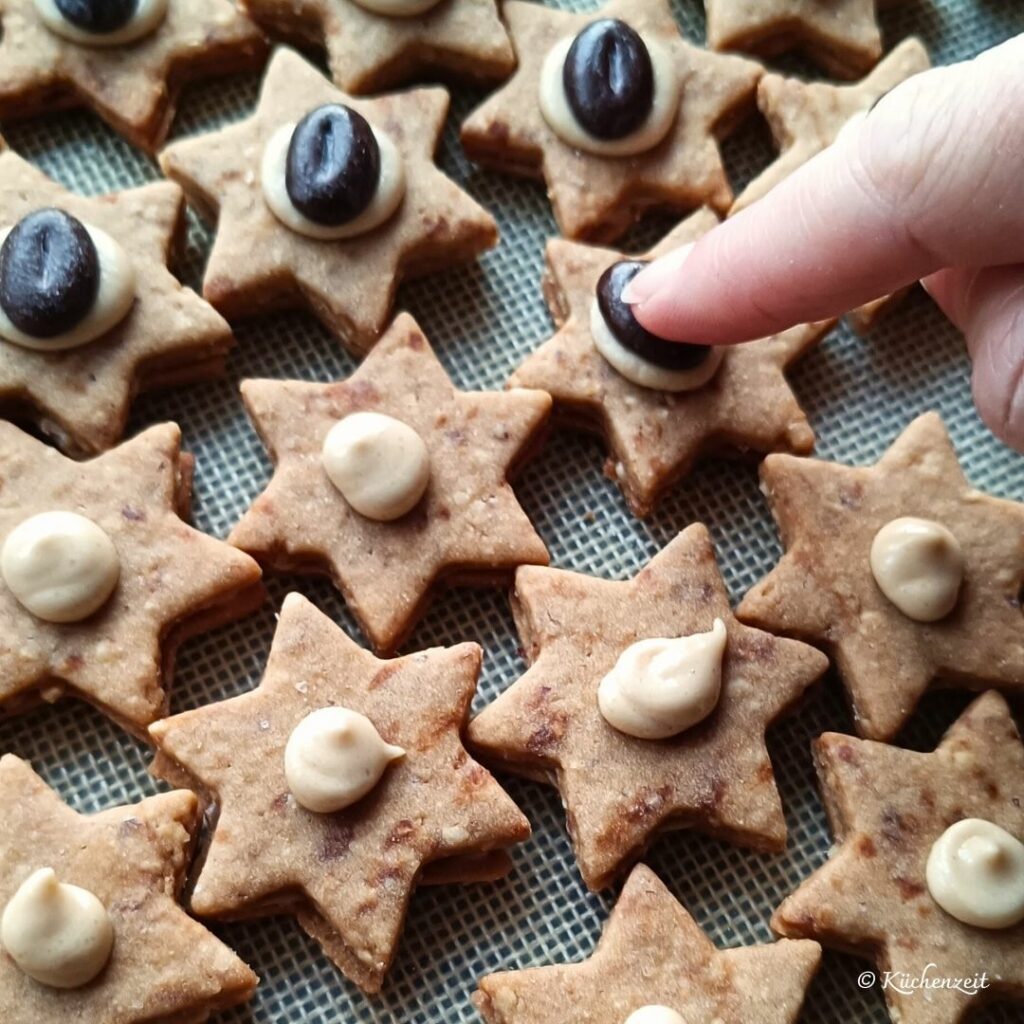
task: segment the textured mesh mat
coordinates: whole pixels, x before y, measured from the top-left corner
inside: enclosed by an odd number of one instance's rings
[[[429,889],[416,894],[392,974],[381,997],[370,1001],[342,978],[290,919],[269,919],[216,929],[263,977],[252,1006],[223,1014],[217,1021],[289,1024],[347,1021],[473,1021],[469,996],[479,975],[496,969],[580,959],[591,952],[612,899],[587,893],[578,878],[555,791],[509,778],[507,787],[534,823],[534,837],[515,854],[515,873],[499,885]],[[1001,446],[982,426],[972,406],[963,343],[920,291],[901,303],[866,342],[841,327],[791,375],[818,435],[820,456],[856,463],[871,462],[913,415],[930,407],[942,411],[972,481],[997,495],[1024,498],[1024,459]],[[700,518],[712,529],[727,584],[735,599],[774,564],[780,548],[751,464],[707,464],[668,498],[655,518],[644,524],[632,519],[615,487],[601,476],[602,447],[585,437],[559,432],[517,484],[521,500],[550,548],[554,565],[616,578],[628,576],[685,525]],[[456,125],[481,98],[478,92],[457,90],[440,160],[444,167],[499,218],[502,244],[474,267],[403,287],[399,302],[419,319],[457,383],[466,388],[500,388],[511,370],[552,328],[539,288],[543,241],[556,231],[541,186],[474,170],[456,145]],[[777,858],[751,854],[693,833],[675,833],[657,842],[648,859],[717,943],[730,946],[770,940],[767,919],[783,897],[825,858],[830,841],[814,783],[808,741],[825,729],[851,730],[837,681],[829,678],[799,715],[776,728],[769,739],[791,829],[789,849]],[[295,313],[241,324],[227,379],[139,400],[130,430],[168,419],[178,420],[198,464],[195,519],[201,528],[222,537],[268,480],[271,468],[237,398],[238,380],[251,376],[327,379],[351,373],[354,363],[311,317]],[[0,725],[0,749],[24,756],[77,808],[87,812],[154,792],[145,749],[84,705],[70,701]],[[276,608],[289,588],[299,589],[355,634],[357,629],[329,584],[278,577],[270,579],[272,602],[246,621],[189,642],[181,652],[172,702],[175,712],[245,691],[257,683],[270,645]],[[90,116],[80,113],[2,127],[11,145],[62,183],[92,194],[153,180],[158,169]],[[901,0],[884,14],[887,47],[913,31],[924,38],[938,64],[962,59],[1024,29],[1021,0]],[[453,591],[433,606],[406,649],[475,639],[487,650],[478,708],[523,671],[505,594],[494,591]],[[887,1018],[880,991],[858,989],[859,962],[830,953],[810,993],[804,1021],[885,1022]],[[185,95],[173,137],[207,131],[246,113],[254,104],[259,78],[251,76],[195,87]],[[772,157],[766,129],[752,122],[725,146],[730,173],[739,187]],[[962,696],[934,695],[904,742],[929,748],[966,701]],[[184,278],[196,287],[211,234],[192,217]],[[695,41],[704,39],[701,0],[675,0],[683,31]],[[639,247],[670,226],[663,221],[629,239]],[[1022,1019],[1007,1007],[986,1011],[987,1023]]]

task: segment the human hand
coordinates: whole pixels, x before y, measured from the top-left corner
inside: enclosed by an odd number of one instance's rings
[[[793,173],[767,195],[696,242],[658,260],[634,278],[624,295],[644,327],[663,338],[707,344],[727,344],[762,337],[797,324],[839,315],[863,303],[919,280],[965,336],[973,365],[972,391],[982,418],[999,437],[1024,450],[1024,35],[964,63],[928,71],[897,86],[862,120],[850,122],[833,145]]]

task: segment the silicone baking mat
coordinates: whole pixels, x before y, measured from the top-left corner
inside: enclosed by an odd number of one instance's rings
[[[269,919],[215,928],[263,978],[252,1005],[216,1017],[217,1024],[475,1021],[469,997],[479,976],[492,970],[582,959],[594,946],[613,896],[588,894],[580,881],[565,833],[562,809],[554,790],[506,777],[507,788],[531,819],[535,834],[515,852],[515,873],[496,885],[423,889],[413,899],[403,941],[382,996],[369,1000],[345,980],[289,919]],[[970,398],[967,363],[960,338],[919,290],[891,312],[867,341],[841,326],[790,375],[818,435],[818,456],[855,463],[871,462],[916,413],[933,407],[943,413],[972,482],[998,495],[1024,499],[1024,459],[999,444],[980,423]],[[645,524],[630,516],[616,488],[602,476],[603,451],[595,440],[559,430],[517,483],[521,500],[549,547],[554,565],[614,578],[629,576],[683,526],[701,519],[711,528],[728,588],[736,599],[774,564],[781,550],[752,463],[715,462],[700,467]],[[481,171],[468,164],[457,143],[457,126],[483,93],[457,88],[439,160],[445,169],[495,214],[502,230],[501,244],[477,265],[403,286],[398,303],[419,319],[457,383],[464,388],[500,388],[515,365],[553,329],[539,287],[544,239],[556,232],[541,185]],[[829,677],[798,715],[777,727],[768,738],[791,829],[787,853],[773,857],[749,853],[691,832],[674,832],[656,842],[647,859],[720,946],[769,941],[769,915],[787,893],[824,860],[830,843],[810,764],[809,741],[825,729],[851,730],[837,681]],[[174,418],[197,459],[195,519],[200,528],[222,537],[268,481],[271,466],[239,403],[238,381],[249,376],[323,380],[350,374],[355,363],[309,315],[289,313],[240,324],[226,379],[146,397],[137,403],[130,431]],[[27,757],[75,808],[89,812],[157,791],[146,770],[148,751],[80,702],[69,701],[0,724],[0,749]],[[271,576],[269,602],[251,618],[188,643],[180,652],[171,708],[176,712],[245,691],[260,678],[282,597],[297,588],[358,637],[341,600],[325,581]],[[158,169],[88,114],[79,112],[2,127],[10,145],[59,181],[82,192],[97,193],[155,179]],[[883,12],[887,48],[911,32],[923,37],[937,63],[955,62],[1024,30],[1021,0],[898,0]],[[453,591],[434,604],[405,649],[476,640],[486,651],[477,709],[523,672],[505,592]],[[879,989],[861,990],[856,978],[867,965],[829,952],[807,1000],[804,1022],[883,1022],[888,1020]],[[207,131],[246,114],[255,104],[258,75],[207,83],[185,93],[172,138]],[[755,116],[724,148],[733,184],[741,186],[773,156],[767,131]],[[962,695],[931,695],[905,742],[928,749],[967,701]],[[197,288],[211,235],[191,214],[188,253],[180,274]],[[676,13],[687,37],[704,40],[701,0],[675,0]],[[671,225],[650,222],[627,240],[640,247]],[[987,1024],[1022,1019],[1006,1006],[985,1012]]]

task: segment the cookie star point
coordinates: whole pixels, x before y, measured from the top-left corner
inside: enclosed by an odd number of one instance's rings
[[[187,515],[191,491],[192,459],[180,451],[180,429],[174,424],[158,425],[87,463],[74,462],[7,423],[0,423],[0,483],[5,499],[0,518],[0,538],[6,539],[18,525],[41,513],[70,509],[92,521],[112,541],[119,567],[116,586],[99,609],[79,622],[44,622],[23,605],[0,575],[0,677],[0,697],[11,714],[71,693],[93,704],[127,730],[139,733],[166,709],[174,648],[187,637],[249,613],[264,599],[258,565],[243,553],[188,526],[180,516]]]
[[[506,971],[482,977],[472,1000],[487,1024],[551,1024],[561,1016],[559,1006],[575,1005],[595,1024],[623,1024],[632,1012],[643,1006],[660,1005],[677,1012],[687,1024],[712,1024],[719,1019],[756,1020],[771,1024],[794,1024],[820,959],[820,945],[810,940],[785,940],[769,945],[719,951],[656,875],[643,864],[636,866],[625,883],[594,952],[583,962]]]
[[[908,1024],[958,1024],[986,998],[1019,999],[1024,989],[1024,927],[1002,928],[978,928],[948,914],[932,896],[926,870],[931,849],[951,825],[970,818],[995,824],[1019,839],[1024,837],[1024,812],[1020,796],[1024,783],[1024,748],[1006,700],[992,691],[979,696],[955,722],[934,752],[924,753],[827,732],[815,742],[815,758],[823,794],[839,846],[835,854],[780,905],[771,922],[778,934],[815,939],[843,950],[859,950],[897,977],[978,978],[985,972],[992,990],[938,986],[923,992],[898,983],[883,987],[892,1018]]]
[[[787,550],[778,566],[743,598],[737,613],[744,621],[824,645],[833,652],[851,704],[858,732],[869,738],[891,740],[911,716],[920,698],[936,678],[965,681],[972,686],[995,686],[1015,693],[1024,677],[1024,642],[1020,630],[1020,590],[1024,580],[1024,504],[979,493],[966,480],[942,421],[934,412],[912,421],[874,466],[860,467],[774,455],[762,467],[762,483]],[[953,611],[936,621],[915,621],[889,600],[876,582],[870,562],[871,545],[882,526],[904,517],[917,517],[950,529],[963,552],[963,579]]]
[[[441,87],[425,87],[367,98],[348,97],[294,51],[279,47],[268,65],[255,114],[245,120],[209,134],[173,143],[159,155],[164,174],[179,182],[199,208],[216,215],[217,228],[204,279],[204,296],[229,319],[247,317],[273,309],[307,307],[356,354],[364,354],[377,341],[385,325],[399,280],[455,263],[472,261],[497,242],[497,228],[493,217],[437,167],[433,158],[448,107],[449,95]],[[328,104],[347,105],[393,141],[404,166],[405,193],[394,213],[377,227],[352,237],[332,240],[311,238],[289,228],[270,210],[263,193],[261,162],[265,145],[281,126],[299,121],[314,108]]]
[[[524,567],[518,574],[512,603],[529,670],[470,722],[469,739],[491,761],[530,777],[554,779],[567,809],[573,841],[583,879],[592,890],[607,887],[663,831],[679,827],[680,821],[743,845],[779,850],[785,843],[785,824],[763,733],[826,670],[827,658],[813,648],[741,626],[732,616],[706,528],[691,525],[631,580],[609,581],[556,569]],[[684,637],[710,630],[715,617],[727,625],[728,642],[718,703],[706,720],[665,740],[640,739],[617,730],[604,718],[597,699],[598,685],[627,649],[642,639]],[[626,622],[620,611],[625,605],[632,610]],[[592,770],[595,763],[603,765],[598,778]]]
[[[24,118],[66,107],[88,106],[111,127],[141,149],[152,153],[166,137],[183,84],[193,79],[254,69],[262,64],[268,48],[255,25],[226,0],[173,0],[164,18],[150,32],[133,41],[113,46],[95,46],[74,42],[46,27],[35,0],[4,0],[0,5],[0,119]]]
[[[10,956],[0,956],[0,999],[8,1024],[60,1024],[71,1013],[90,1020],[106,1019],[132,1024],[161,1019],[204,1020],[211,1012],[247,1002],[259,981],[250,969],[213,935],[186,914],[176,901],[184,884],[190,849],[202,821],[195,794],[178,791],[150,797],[134,805],[112,808],[87,816],[74,811],[21,759],[9,753],[0,759],[0,815],[5,825],[0,838],[0,908],[6,905],[24,881],[37,869],[52,868],[59,882],[83,887],[101,902],[113,928],[114,940],[109,959],[96,979],[83,987],[59,990],[29,979]]]
[[[284,905],[346,975],[368,992],[378,991],[395,951],[410,896],[421,873],[434,864],[454,871],[437,879],[478,879],[475,857],[517,843],[530,835],[528,822],[494,779],[467,755],[460,737],[480,668],[480,648],[473,644],[431,649],[385,662],[359,647],[307,600],[293,595],[284,602],[264,677],[255,691],[156,723],[149,731],[159,751],[152,771],[211,793],[221,812],[193,893],[192,909],[207,916],[229,917]],[[316,708],[343,706],[367,717],[385,740],[404,749],[403,757],[391,763],[372,791],[342,811],[324,814],[306,810],[290,791],[283,753],[295,726]]]

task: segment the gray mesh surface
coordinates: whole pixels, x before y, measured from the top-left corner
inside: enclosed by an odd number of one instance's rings
[[[346,981],[288,918],[216,928],[263,978],[252,1006],[223,1014],[217,1021],[321,1024],[338,1021],[473,1021],[468,997],[479,975],[496,969],[581,959],[590,953],[612,900],[587,893],[578,878],[555,791],[509,778],[508,789],[533,821],[534,837],[515,853],[515,873],[498,885],[423,890],[415,896],[396,962],[383,996],[370,1001]],[[912,415],[931,407],[943,413],[972,481],[997,495],[1024,498],[1024,460],[999,444],[982,426],[972,406],[962,341],[922,293],[916,293],[894,310],[867,342],[842,327],[795,369],[791,378],[817,432],[819,456],[856,463],[872,462]],[[601,475],[602,451],[596,440],[558,433],[518,483],[520,498],[547,543],[555,565],[615,578],[630,575],[684,525],[701,518],[713,531],[726,581],[735,599],[775,563],[780,549],[752,464],[707,464],[671,495],[651,522],[631,518],[616,488]],[[457,89],[440,161],[501,222],[502,244],[474,267],[403,287],[399,304],[417,316],[457,383],[465,388],[500,388],[511,370],[552,328],[539,289],[543,240],[556,231],[541,186],[473,169],[458,148],[456,127],[482,93]],[[769,739],[790,826],[789,850],[777,858],[751,854],[692,833],[676,833],[657,842],[648,859],[718,944],[730,945],[769,941],[768,918],[781,899],[824,859],[830,840],[815,788],[808,741],[825,729],[851,730],[837,681],[830,678],[798,716],[776,729]],[[142,398],[136,405],[131,431],[168,419],[178,420],[197,461],[195,520],[202,529],[223,537],[268,480],[271,468],[238,399],[238,381],[249,376],[327,379],[350,373],[355,364],[311,317],[295,313],[239,324],[227,379]],[[74,807],[86,812],[137,798],[158,788],[146,773],[147,751],[83,704],[67,702],[0,725],[0,749],[26,756]],[[188,643],[181,652],[172,702],[175,712],[245,691],[256,685],[270,644],[276,608],[289,588],[302,591],[357,636],[356,627],[330,585],[308,579],[271,577],[272,602],[245,621]],[[154,180],[159,170],[89,115],[76,113],[2,127],[11,145],[59,181],[92,194]],[[906,0],[883,15],[887,47],[913,31],[922,36],[939,64],[960,59],[1024,30],[1021,0]],[[406,649],[475,639],[487,652],[477,708],[508,685],[523,670],[504,592],[462,591],[445,596],[431,609]],[[887,1021],[881,993],[857,988],[858,962],[829,953],[809,996],[804,1021]],[[259,78],[250,76],[195,87],[185,95],[173,137],[207,131],[245,114],[254,104]],[[741,187],[772,155],[765,128],[753,122],[725,146],[733,183]],[[966,702],[961,696],[931,696],[906,742],[928,748]],[[193,217],[183,278],[197,287],[211,233]],[[700,0],[675,0],[683,31],[695,41],[704,38]],[[633,236],[638,247],[670,226],[662,221]],[[988,1010],[986,1022],[1020,1021],[1019,1011]]]

